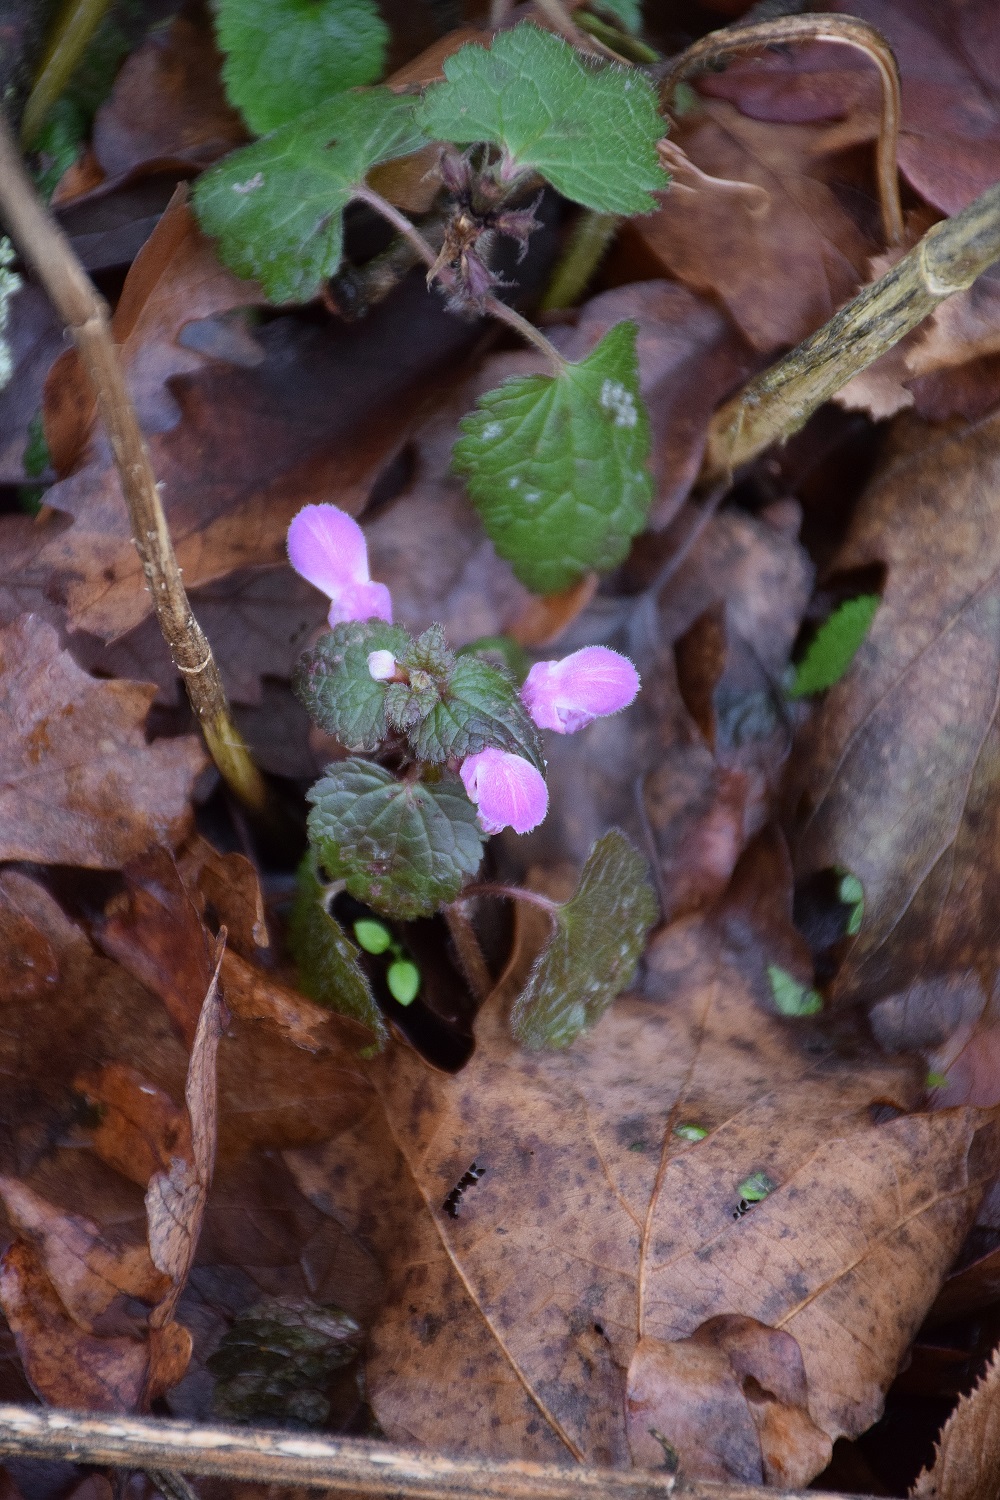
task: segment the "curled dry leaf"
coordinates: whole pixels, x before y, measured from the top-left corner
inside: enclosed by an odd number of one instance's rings
[[[752,119],[724,100],[705,100],[672,131],[665,158],[675,177],[656,214],[630,222],[623,244],[634,243],[691,290],[718,298],[753,347],[765,353],[795,343],[828,319],[865,279],[867,260],[876,247],[851,217],[830,184],[829,152],[845,144],[842,128],[811,124],[779,124]]]
[[[836,866],[852,871],[864,888],[865,918],[836,979],[836,998],[880,1004],[877,1023],[885,1044],[934,1046],[981,1011],[996,976],[995,912],[1000,893],[997,868],[1000,746],[996,705],[1000,672],[995,625],[1000,564],[992,502],[1000,466],[1000,417],[968,427],[929,431],[901,418],[895,443],[863,496],[835,566],[846,569],[878,562],[888,568],[882,604],[847,676],[829,691],[808,725],[794,761],[795,858],[802,875]]]
[[[908,1115],[920,1086],[909,1065],[837,1059],[818,1038],[776,1019],[765,970],[790,941],[785,915],[748,902],[748,890],[764,884],[752,865],[716,918],[678,921],[653,943],[648,995],[620,998],[592,1033],[559,1056],[519,1053],[494,1006],[480,1012],[474,1058],[456,1078],[430,1074],[415,1056],[395,1048],[373,1066],[393,1146],[370,1117],[350,1137],[292,1159],[304,1188],[374,1234],[391,1271],[388,1303],[373,1331],[368,1385],[379,1421],[390,1437],[490,1454],[629,1463],[624,1380],[640,1339],[683,1340],[722,1312],[751,1318],[796,1340],[804,1364],[809,1419],[829,1440],[867,1428],[1000,1160],[994,1115],[961,1109],[937,1116]],[[820,1436],[809,1461],[782,1447],[773,1461],[800,1475],[818,1470],[827,1447]],[[764,1172],[775,1186],[769,1198],[746,1211],[740,1191],[753,1172]],[[683,1122],[699,1123],[709,1136],[693,1145],[674,1132]],[[387,1195],[397,1202],[385,1225],[371,1227]]]
[[[5,727],[4,769],[0,774],[0,858],[116,870],[155,841],[177,842],[190,825],[189,801],[193,783],[206,762],[204,752],[193,736],[147,744],[142,728],[156,689],[140,682],[95,680],[82,671],[59,643],[55,629],[33,616],[24,616],[0,632],[0,721]]]

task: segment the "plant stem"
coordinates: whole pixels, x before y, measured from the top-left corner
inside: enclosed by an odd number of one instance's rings
[[[559,908],[559,904],[541,893],[517,886],[504,885],[485,882],[479,882],[467,886],[462,893],[461,899],[478,896],[498,897],[533,905],[544,911],[554,921]]]
[[[108,8],[109,0],[67,0],[54,23],[46,49],[22,116],[21,139],[26,150],[32,147],[52,107],[65,90],[92,37]]]
[[[952,218],[933,226],[914,248],[876,282],[867,287],[782,360],[752,380],[716,413],[709,428],[706,450],[698,485],[710,489],[778,441],[783,441],[801,428],[814,410],[912,330],[944,299],[970,287],[980,274],[1000,258],[1000,185],[995,185]]]
[[[667,104],[678,81],[694,67],[738,51],[805,40],[828,41],[852,46],[863,52],[878,68],[882,87],[882,119],[876,147],[876,167],[885,238],[889,245],[900,245],[905,237],[897,171],[897,149],[901,105],[898,66],[887,40],[875,27],[857,18],[836,14],[811,14],[724,28],[702,37],[683,53],[664,80],[662,97]]]
[[[460,898],[444,907],[444,915],[462,970],[475,998],[480,1001],[485,999],[493,987],[492,981],[477,936]]]
[[[253,1427],[240,1428],[146,1417],[89,1415],[18,1405],[0,1405],[0,1454],[130,1469],[171,1469],[196,1475],[214,1475],[268,1484],[320,1488],[370,1497],[392,1496],[404,1500],[669,1500],[676,1494],[677,1476],[669,1470],[605,1469],[522,1460],[460,1459],[380,1441]],[[705,1482],[693,1478],[683,1481],[684,1500],[752,1500],[761,1492],[751,1485]],[[815,1500],[815,1492],[786,1493],[785,1500]],[[847,1500],[831,1493],[827,1500]]]
[[[192,613],[176,559],[145,441],[128,391],[106,309],[64,234],[41,202],[25,170],[7,120],[0,113],[0,207],[14,243],[31,265],[74,339],[82,364],[94,387],[99,413],[106,428],[130,517],[133,538],[140,557],[161,631],[184,681],[210,753],[226,781],[240,799],[254,809],[263,810],[267,800],[266,785],[230,715],[223,685],[210,645]]]
[[[577,219],[562,258],[556,267],[541,304],[542,311],[553,311],[571,307],[580,299],[611,243],[621,221],[619,216],[585,209]]]
[[[414,224],[399,210],[380,195],[365,185],[354,189],[353,197],[366,204],[381,215],[404,235],[424,263],[432,270],[438,264],[438,256]],[[526,340],[544,353],[557,376],[567,368],[567,363],[544,334],[512,307],[490,294],[482,299],[483,310],[514,329]],[[446,288],[454,285],[454,274],[447,268],[436,271],[436,277]]]

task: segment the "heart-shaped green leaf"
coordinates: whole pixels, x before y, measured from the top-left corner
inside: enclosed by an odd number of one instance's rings
[[[377,650],[389,650],[398,661],[412,644],[404,629],[379,621],[341,623],[325,634],[303,656],[296,671],[295,686],[298,695],[310,714],[324,731],[336,737],[347,749],[373,751],[380,747],[387,734],[386,710],[389,684],[373,679],[368,664],[368,655]]]

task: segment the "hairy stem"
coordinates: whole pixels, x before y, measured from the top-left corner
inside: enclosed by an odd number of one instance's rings
[[[613,240],[621,220],[617,215],[584,209],[574,226],[562,258],[556,267],[541,304],[542,311],[553,311],[573,306],[582,296]]]
[[[51,29],[44,55],[22,115],[21,140],[27,150],[33,146],[52,107],[65,90],[91,39],[108,8],[109,0],[66,0]]]
[[[83,366],[93,386],[99,413],[106,429],[128,509],[134,539],[163,636],[183,679],[210,753],[229,786],[246,805],[262,811],[267,801],[266,785],[232,719],[219,671],[209,644],[192,613],[173,548],[149,455],[128,390],[106,308],[62,231],[41,202],[25,170],[7,120],[0,113],[0,208],[14,242],[36,273],[75,342]]]
[[[543,894],[522,887],[486,882],[479,882],[466,886],[461,899],[477,896],[486,896],[524,902],[535,906],[545,912],[554,923],[559,908],[559,904]]]
[[[824,325],[778,363],[755,378],[716,413],[711,424],[699,484],[702,489],[714,486],[776,442],[785,440],[800,429],[817,408],[912,330],[944,299],[970,287],[979,275],[1000,258],[1000,187],[991,187],[953,218],[933,226],[912,250],[875,283],[866,287]]]
[[[363,202],[381,215],[404,236],[424,263],[432,270],[438,265],[438,256],[417,228],[402,212],[369,187],[363,185],[354,190],[354,198]],[[543,333],[513,308],[491,294],[482,299],[483,310],[496,319],[505,323],[545,354],[557,376],[568,364]],[[447,267],[435,271],[436,278],[445,288],[454,285],[454,275]]]
[[[876,28],[857,18],[835,14],[811,14],[724,28],[702,37],[682,54],[664,80],[662,98],[668,104],[676,85],[688,71],[732,53],[754,48],[807,40],[829,41],[851,46],[863,52],[878,69],[882,87],[882,115],[876,150],[877,177],[885,238],[890,246],[903,243],[904,229],[897,170],[897,149],[901,108],[898,66],[888,42]]]
[[[493,987],[492,981],[475,931],[466,911],[464,901],[460,898],[444,907],[444,916],[464,975],[476,999],[480,1001],[485,999]]]

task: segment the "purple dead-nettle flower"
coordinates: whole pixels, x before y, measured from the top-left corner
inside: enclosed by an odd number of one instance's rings
[[[385,650],[374,650],[367,656],[367,665],[370,676],[377,681],[391,681],[396,674],[397,664],[391,651]]]
[[[290,562],[298,573],[330,598],[331,604],[328,619],[331,626],[347,621],[377,618],[392,622],[392,604],[386,585],[371,581],[365,537],[357,522],[345,512],[330,504],[308,505],[294,517],[288,530],[287,546]]]
[[[544,778],[534,765],[521,756],[492,747],[464,759],[459,772],[469,798],[477,805],[480,825],[487,834],[496,834],[509,825],[518,834],[527,833],[543,821],[547,812],[548,794]]]
[[[640,685],[639,674],[630,659],[606,647],[593,646],[584,648],[560,660],[536,663],[531,669],[521,691],[522,700],[536,725],[564,734],[575,732],[599,717],[615,713],[629,705],[637,695]]]

